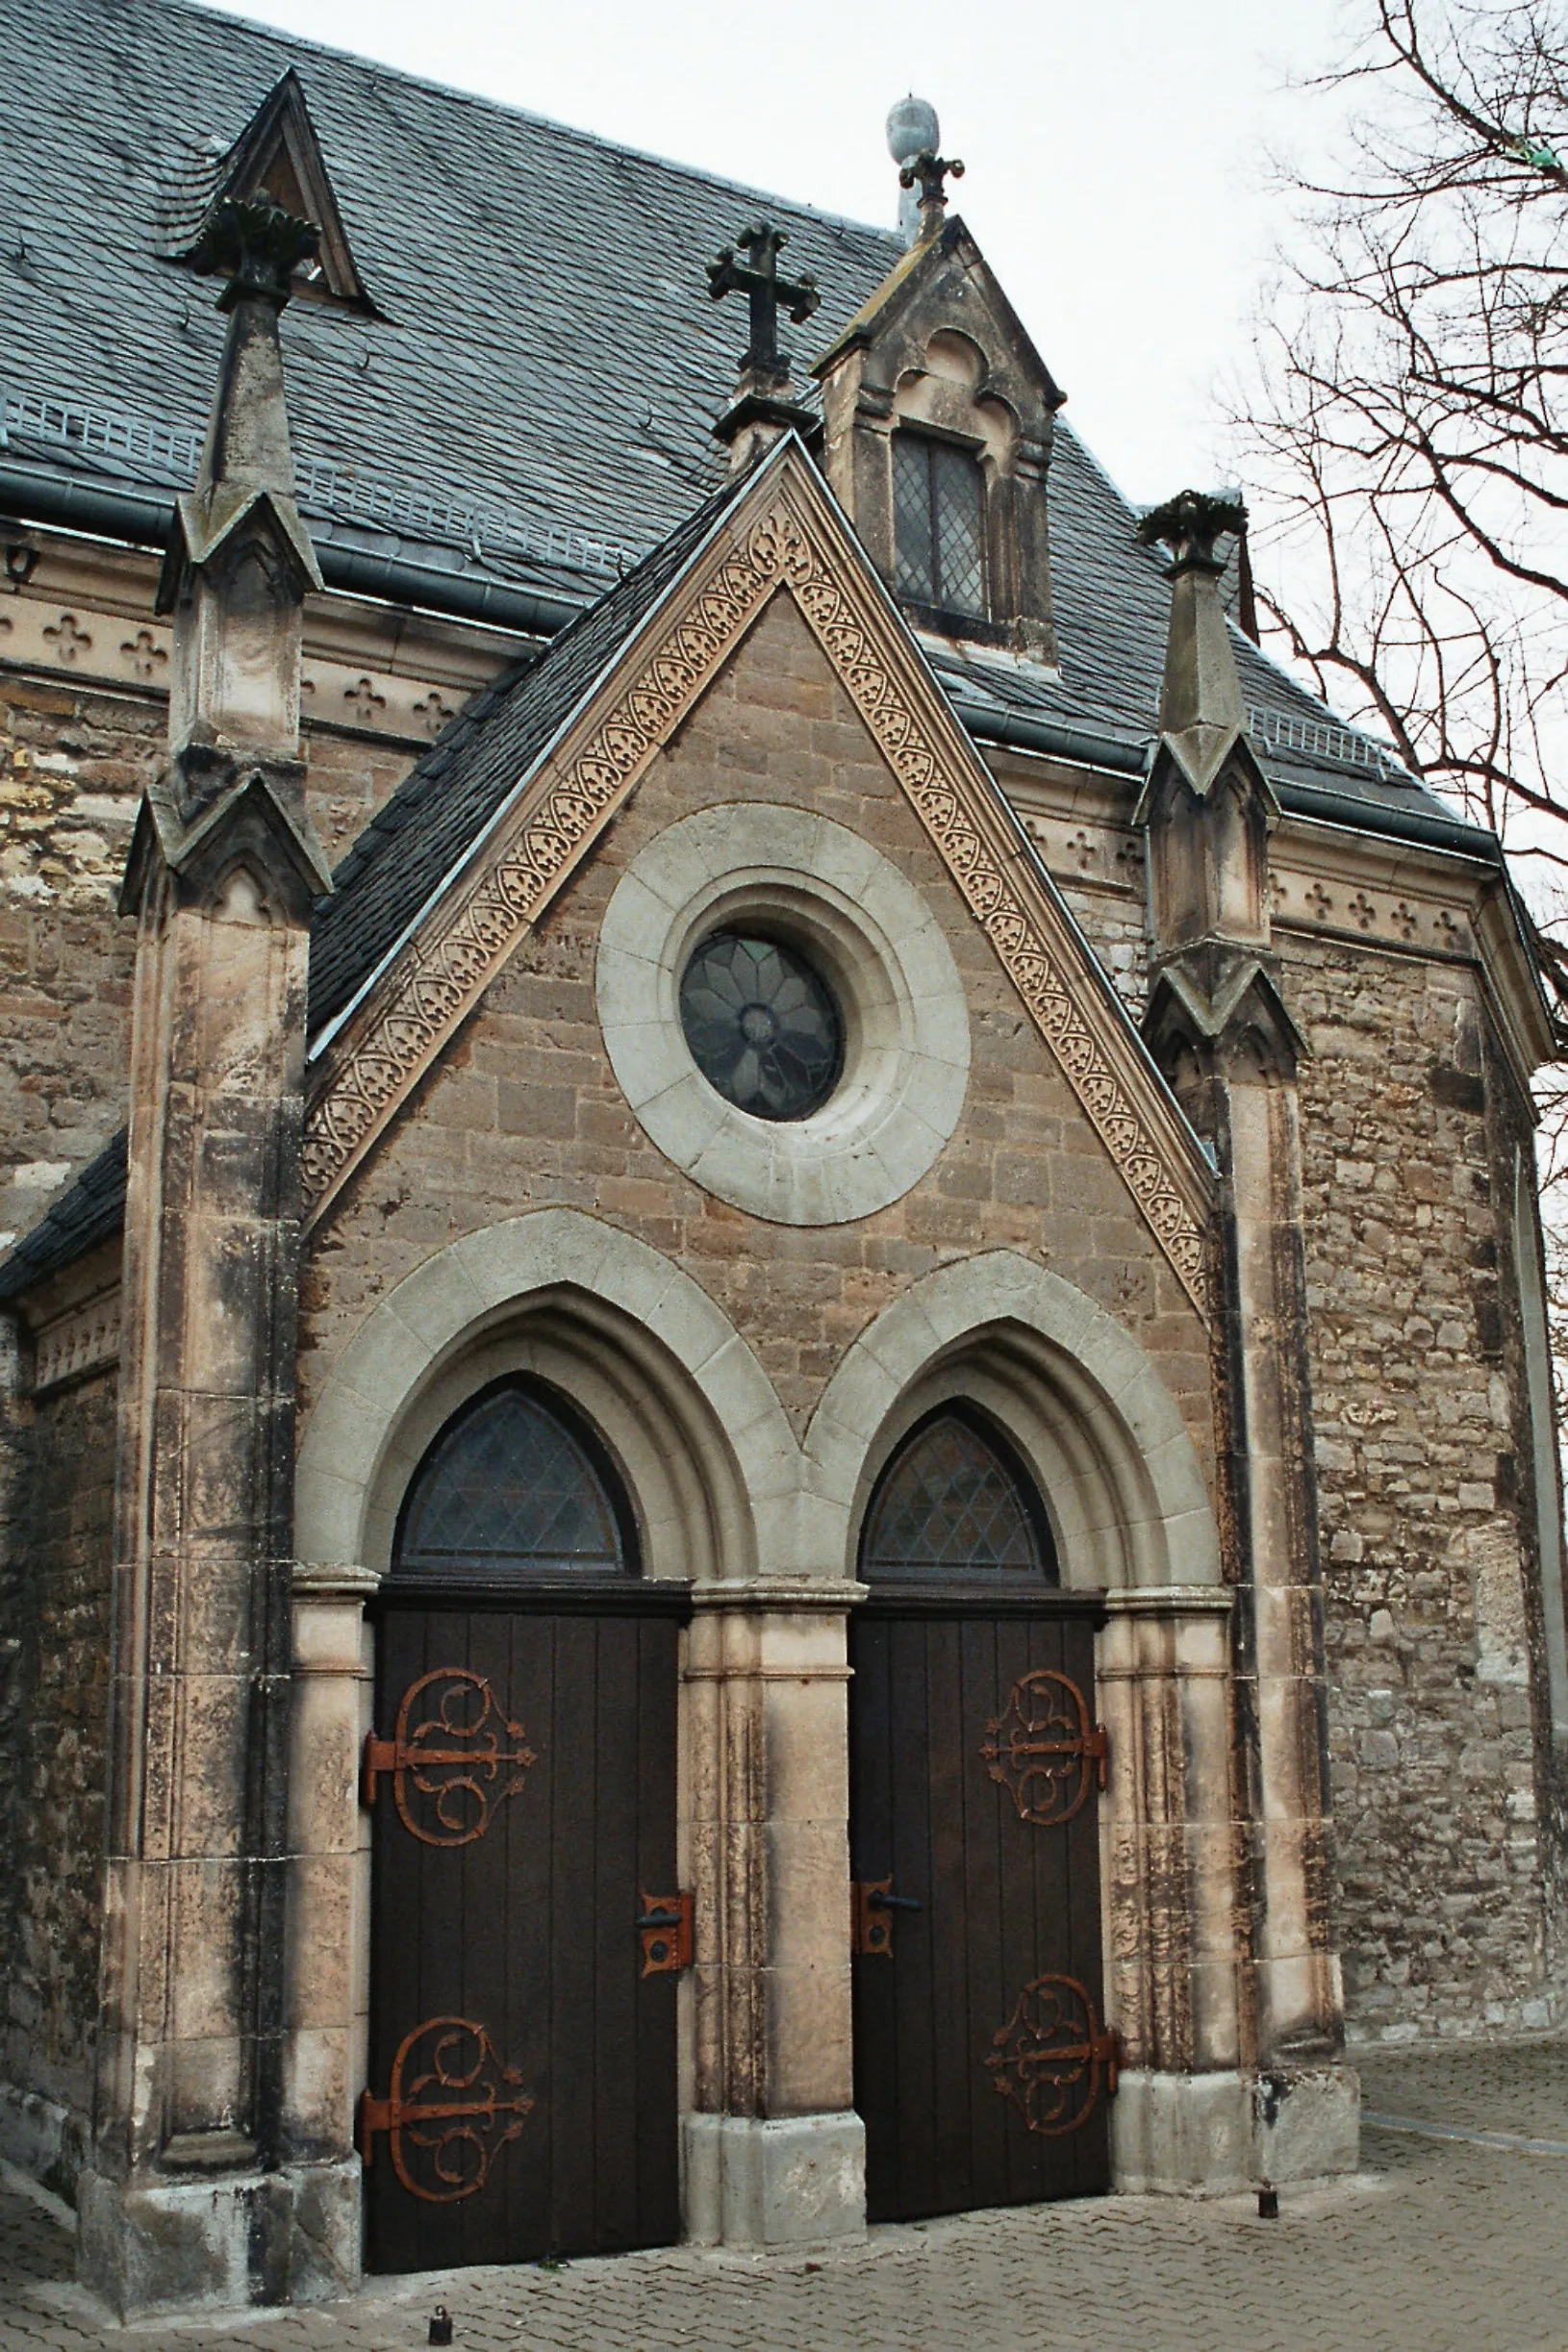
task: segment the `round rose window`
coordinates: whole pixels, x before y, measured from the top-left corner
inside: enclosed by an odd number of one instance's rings
[[[803,1119],[824,1102],[839,1077],[843,1057],[842,1023],[836,1000],[818,972],[796,950],[775,941],[731,931],[711,934],[694,952],[680,982],[680,1014],[685,1038],[698,1069],[724,1100],[755,1117],[778,1122]]]

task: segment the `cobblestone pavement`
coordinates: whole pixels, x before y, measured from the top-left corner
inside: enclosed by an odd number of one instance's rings
[[[473,2270],[382,2283],[347,2303],[267,2318],[115,2329],[73,2282],[69,2231],[33,2196],[0,2189],[0,2345],[13,2352],[415,2352],[438,2301],[451,2308],[456,2352],[815,2352],[844,2346],[873,2352],[1568,2352],[1568,2036],[1436,2053],[1377,2053],[1360,2061],[1367,2115],[1362,2174],[1331,2189],[1283,2194],[1277,2222],[1258,2221],[1252,2202],[1112,2198],[873,2231],[865,2244],[810,2258],[764,2259],[678,2250],[542,2267]]]

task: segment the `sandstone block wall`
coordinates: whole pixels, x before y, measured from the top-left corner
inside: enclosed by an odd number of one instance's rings
[[[115,1131],[124,1120],[135,928],[114,912],[139,800],[165,758],[166,704],[162,695],[116,693],[66,678],[47,681],[0,669],[0,1251],[32,1227],[74,1174]],[[311,815],[335,862],[413,763],[412,749],[306,723]]]
[[[1489,1040],[1476,975],[1465,965],[1285,938],[1285,995],[1312,1050],[1302,1071],[1306,1265],[1325,1579],[1338,1920],[1352,2034],[1389,2038],[1547,2024],[1559,1965],[1546,1893],[1561,1829],[1540,1816],[1551,1754],[1532,1734],[1532,1682],[1541,1721],[1547,1713],[1529,1480],[1530,1444],[1511,1235],[1512,1154],[1530,1132],[1511,1076]]]
[[[324,1223],[312,1252],[303,1296],[302,1411],[308,1411],[326,1362],[374,1302],[434,1250],[463,1232],[537,1206],[562,1202],[608,1218],[666,1253],[702,1284],[748,1340],[800,1430],[851,1339],[908,1284],[941,1264],[994,1246],[1023,1250],[1100,1301],[1133,1331],[1160,1368],[1206,1464],[1214,1453],[1206,1339],[1167,1262],[849,702],[794,608],[780,600],[762,621],[645,780],[632,803],[513,961],[394,1129]],[[807,807],[863,834],[907,876],[942,923],[968,995],[974,1048],[969,1091],[956,1132],[926,1176],[890,1208],[851,1225],[801,1229],[764,1222],[708,1196],[654,1149],[629,1110],[604,1053],[594,999],[594,962],[601,914],[625,865],[659,829],[701,807],[760,798]]]
[[[0,2079],[69,2111],[77,2135],[86,2130],[97,2004],[103,1872],[106,1732],[114,1530],[115,1374],[108,1369],[20,1405],[9,1395],[0,1404]]]

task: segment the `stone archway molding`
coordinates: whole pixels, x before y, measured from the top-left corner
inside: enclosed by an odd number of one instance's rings
[[[1051,1439],[1050,1497],[1069,1582],[1149,1588],[1220,1583],[1218,1533],[1196,1453],[1173,1397],[1134,1337],[1088,1295],[1015,1252],[994,1252],[923,1277],[854,1340],[820,1402],[801,1449],[773,1388],[746,1342],[700,1285],[645,1242],[580,1210],[542,1209],[465,1236],[431,1255],[377,1304],[334,1366],[305,1429],[296,1479],[296,1550],[301,1560],[369,1566],[378,1479],[410,1411],[457,1353],[514,1314],[573,1296],[621,1320],[717,1431],[746,1517],[746,1557],[718,1572],[851,1577],[854,1537],[882,1432],[917,1388],[972,1359],[991,1382],[1015,1389]]]
[[[302,1561],[377,1567],[375,1521],[386,1522],[383,1469],[415,1407],[458,1357],[518,1316],[578,1301],[613,1352],[618,1323],[640,1351],[645,1377],[657,1378],[689,1429],[699,1424],[727,1459],[714,1466],[714,1483],[732,1489],[747,1521],[745,1546],[758,1564],[795,1566],[799,1451],[776,1393],[746,1341],[701,1286],[646,1243],[582,1211],[552,1207],[467,1234],[434,1253],[379,1302],[335,1362],[304,1430],[296,1479],[296,1554]]]
[[[1138,1342],[1109,1312],[1076,1287],[1014,1252],[998,1251],[934,1271],[891,1304],[851,1345],[818,1405],[804,1444],[812,1491],[842,1525],[842,1540],[850,1545],[877,1461],[879,1437],[916,1389],[969,1358],[990,1379],[1024,1394],[1042,1428],[1055,1430],[1050,1498],[1068,1583],[1151,1588],[1218,1585],[1222,1580],[1218,1532],[1199,1459],[1174,1398]]]

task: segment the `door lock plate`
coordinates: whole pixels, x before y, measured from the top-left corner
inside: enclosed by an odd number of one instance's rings
[[[637,1921],[643,1963],[641,1973],[644,1978],[660,1973],[679,1973],[694,1964],[694,1895],[686,1889],[669,1895],[653,1896],[643,1890],[641,1894],[641,1914]]]

